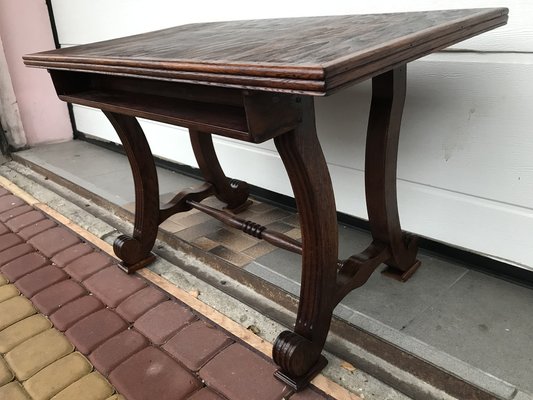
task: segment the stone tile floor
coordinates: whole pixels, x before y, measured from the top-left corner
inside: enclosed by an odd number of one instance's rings
[[[242,232],[229,227],[207,215],[194,209],[190,211],[174,215],[162,224],[162,228],[184,240],[189,241],[195,246],[219,257],[239,267],[244,267],[259,258],[276,250],[277,248],[268,243],[250,236]],[[298,219],[291,213],[269,204],[254,201],[247,210],[238,214],[239,218],[243,218],[264,225],[269,229],[279,231],[297,240],[301,238]],[[214,198],[208,198],[201,203],[220,209],[224,207],[223,203]],[[134,213],[135,203],[131,201],[122,207]],[[161,199],[171,198],[176,193],[172,192],[163,195]]]
[[[311,388],[294,395],[290,389],[272,376],[276,368],[274,364],[201,314],[189,308],[141,277],[123,274],[116,266],[116,261],[84,241],[69,229],[59,225],[45,214],[28,206],[19,198],[0,187],[0,399],[11,400],[117,400],[125,398],[132,400],[156,399],[227,400],[324,399],[328,397]]]
[[[377,271],[364,286],[349,294],[336,310],[336,314],[352,324],[386,339],[414,353],[421,343],[507,381],[526,391],[533,392],[533,319],[528,317],[533,301],[533,289],[474,271],[467,265],[424,251],[420,251],[422,266],[408,282],[400,283],[384,277]],[[221,223],[193,210],[186,214],[173,216],[162,228],[189,242],[295,294],[299,292],[300,258],[227,228]],[[131,174],[126,157],[84,142],[74,141],[20,152],[19,156],[81,186],[126,209],[132,209],[134,196]],[[296,215],[269,205],[256,202],[245,214],[257,221],[274,226],[296,238],[300,237]],[[370,240],[368,233],[340,225],[340,256],[345,257],[365,248]],[[194,179],[159,168],[160,190],[167,198],[178,189],[199,184]],[[114,184],[109,186],[108,174],[113,174]],[[78,172],[83,164],[83,175]],[[97,156],[99,163],[91,162]]]

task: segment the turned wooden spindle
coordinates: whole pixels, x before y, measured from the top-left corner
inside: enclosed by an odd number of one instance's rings
[[[247,234],[257,238],[262,239],[275,246],[295,253],[302,254],[302,248],[301,243],[279,232],[268,230],[266,227],[259,224],[236,217],[233,215],[228,213],[191,200],[187,200],[188,205],[205,213],[234,228],[242,231]]]

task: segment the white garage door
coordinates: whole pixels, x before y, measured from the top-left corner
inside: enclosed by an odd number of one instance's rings
[[[399,151],[398,182],[400,216],[403,228],[429,238],[490,256],[533,270],[533,58],[533,3],[527,0],[509,0],[510,20],[507,26],[462,43],[454,48],[454,52],[442,52],[410,64],[408,70],[408,95],[405,108]],[[194,22],[294,16],[348,14],[491,6],[484,0],[436,0],[430,3],[421,0],[357,2],[349,1],[324,2],[311,0],[255,2],[240,0],[230,2],[206,1],[185,3],[173,0],[53,0],[53,7],[61,46],[81,44]],[[332,97],[315,99],[320,139],[331,171],[339,211],[366,219],[363,176],[365,132],[369,109],[370,87],[368,82],[350,88]],[[251,145],[218,137],[215,144],[223,166],[228,175],[286,195],[292,195],[289,183],[273,144]],[[154,152],[159,157],[196,167],[186,132],[182,129],[150,121],[141,121]],[[80,131],[102,139],[117,142],[118,138],[100,111],[75,105],[74,110],[77,126]]]

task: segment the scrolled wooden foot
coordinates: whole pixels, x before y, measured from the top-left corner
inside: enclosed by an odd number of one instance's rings
[[[154,160],[147,140],[141,127],[135,117],[109,112],[104,112],[116,131],[120,138],[129,161],[133,176],[135,188],[135,219],[132,237],[124,235],[117,238],[113,246],[116,255],[123,261],[120,267],[126,272],[131,273],[145,266],[154,260],[154,256],[151,252],[157,236],[159,219],[159,194],[157,173]]]
[[[123,261],[117,266],[127,273],[130,274],[152,263],[155,259],[155,255],[149,251],[148,254],[139,241],[126,235],[121,235],[115,239],[113,246],[115,254]]]
[[[314,377],[327,365],[327,361],[325,357],[321,355],[321,348],[318,348],[311,342],[305,338],[291,331],[284,331],[279,335],[274,344],[272,356],[275,363],[281,367],[275,372],[275,376],[293,389],[297,391],[307,386]]]

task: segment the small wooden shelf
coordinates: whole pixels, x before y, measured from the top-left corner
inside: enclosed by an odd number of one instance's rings
[[[96,108],[107,111],[149,119],[197,130],[220,134],[242,140],[253,141],[249,133],[245,110],[241,107],[235,106],[206,103],[148,94],[134,93],[117,90],[87,90],[76,93],[64,94],[58,96],[64,101]]]

